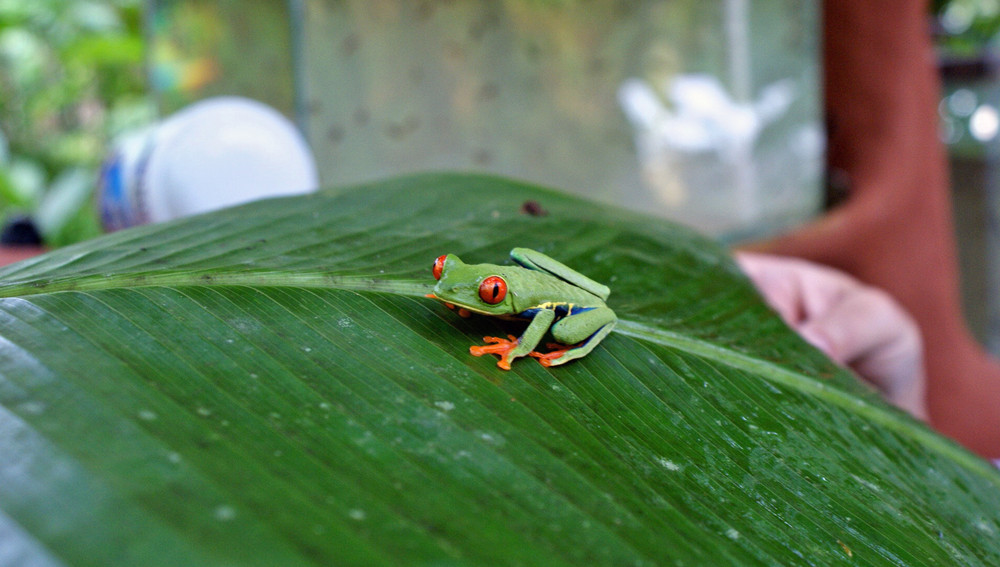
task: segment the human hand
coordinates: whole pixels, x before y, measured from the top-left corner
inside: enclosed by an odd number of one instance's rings
[[[864,284],[846,274],[830,268],[794,258],[742,252],[736,254],[736,260],[767,301],[794,330],[836,362],[851,369],[878,389],[889,402],[923,420],[927,419],[922,341],[918,327],[911,317],[884,291]]]

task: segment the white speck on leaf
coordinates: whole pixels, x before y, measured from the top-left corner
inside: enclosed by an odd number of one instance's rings
[[[455,404],[449,401],[438,401],[433,404],[440,409],[447,412],[452,410],[455,408]]]
[[[678,471],[682,468],[675,463],[663,457],[659,457],[657,460],[660,465],[664,468],[670,471]]]
[[[236,513],[235,509],[230,506],[226,505],[220,505],[215,509],[214,514],[215,518],[220,521],[229,521],[235,518]]]
[[[482,431],[478,431],[477,434],[480,439],[485,442],[491,445],[499,447],[505,445],[506,441],[502,436],[490,432]]]
[[[38,415],[42,414],[45,410],[46,406],[43,402],[37,401],[28,401],[18,405],[18,409],[27,414],[34,415]]]
[[[358,509],[352,509],[348,512],[348,516],[353,520],[358,521],[362,521],[366,519],[366,514],[364,510]]]
[[[878,485],[871,481],[862,478],[856,474],[852,474],[850,477],[857,481],[863,486],[869,490],[873,492],[882,492],[882,490]]]
[[[151,421],[156,420],[157,416],[153,411],[146,409],[142,409],[137,414],[139,418],[144,421]]]

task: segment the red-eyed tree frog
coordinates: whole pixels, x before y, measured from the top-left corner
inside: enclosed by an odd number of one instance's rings
[[[617,321],[616,314],[604,304],[610,292],[608,287],[596,282],[546,255],[526,248],[514,248],[509,255],[518,266],[505,266],[489,264],[465,264],[454,254],[443,255],[434,260],[433,275],[438,281],[432,293],[427,295],[445,303],[450,308],[458,308],[459,315],[468,316],[469,312],[508,319],[530,320],[530,324],[520,338],[483,337],[487,345],[470,347],[470,353],[475,356],[491,353],[500,356],[498,367],[509,371],[511,360],[527,355],[537,358],[543,366],[556,366],[587,355],[610,333]],[[534,350],[550,328],[552,337],[561,344],[548,346],[554,350],[545,354]]]

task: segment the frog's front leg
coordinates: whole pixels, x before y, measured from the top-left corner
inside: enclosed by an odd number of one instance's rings
[[[509,340],[496,337],[484,337],[484,341],[491,344],[470,347],[470,355],[481,356],[485,354],[500,354],[500,359],[496,365],[503,369],[509,371],[511,361],[531,353],[541,340],[551,324],[555,317],[555,312],[548,309],[541,309],[536,312],[529,325],[520,338],[514,339],[512,335]]]
[[[593,308],[583,312],[565,317],[552,326],[552,334],[555,339],[566,346],[547,353],[531,353],[544,367],[560,365],[588,354],[611,332],[617,322],[617,318],[613,310],[605,306]]]

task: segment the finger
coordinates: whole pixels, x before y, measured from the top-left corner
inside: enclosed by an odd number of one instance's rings
[[[818,347],[836,361],[851,368],[881,391],[887,400],[924,420],[927,414],[924,398],[925,381],[921,353],[921,338],[915,322],[885,292],[869,287],[860,287],[825,312],[803,323],[798,329],[804,338]]]
[[[922,419],[926,419],[925,382],[919,331],[911,318],[885,293],[870,287],[839,271],[802,260],[739,251],[735,256],[738,263],[772,307],[808,341],[839,363],[852,369],[880,390],[888,401]]]
[[[796,327],[802,322],[827,311],[846,294],[862,285],[856,280],[836,270],[799,259],[741,252],[736,254],[736,260],[768,302],[790,326]]]
[[[788,325],[794,326],[802,320],[803,316],[801,309],[801,291],[797,281],[788,265],[776,257],[760,254],[741,252],[735,254],[735,259],[743,271],[751,280],[771,308],[775,310]]]
[[[815,313],[799,327],[800,333],[827,347],[825,350],[830,357],[843,364],[848,364],[899,340],[901,335],[910,341],[909,332],[899,332],[913,325],[905,314],[885,293],[869,287],[860,287],[823,311]]]

